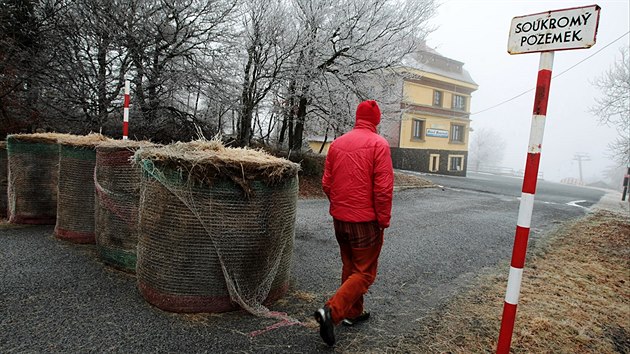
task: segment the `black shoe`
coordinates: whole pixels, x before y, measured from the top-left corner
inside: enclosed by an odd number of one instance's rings
[[[332,346],[335,344],[334,324],[333,323],[330,310],[328,307],[324,307],[317,310],[314,314],[315,319],[319,323],[320,327],[320,335],[321,337],[327,345]]]
[[[348,326],[354,326],[354,325],[368,320],[370,316],[370,313],[366,311],[363,311],[360,315],[354,318],[348,319],[344,319],[342,322],[343,325]]]

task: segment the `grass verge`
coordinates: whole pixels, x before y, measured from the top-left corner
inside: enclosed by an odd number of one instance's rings
[[[628,216],[605,211],[598,211],[567,225],[549,237],[549,242],[532,251],[525,265],[517,316],[512,342],[512,353],[630,353],[630,290],[629,286],[630,224]],[[381,348],[380,352],[444,353],[490,353],[495,351],[499,331],[508,270],[507,266],[490,274],[485,274],[466,292],[458,297],[432,316],[419,333],[403,338],[391,348]]]

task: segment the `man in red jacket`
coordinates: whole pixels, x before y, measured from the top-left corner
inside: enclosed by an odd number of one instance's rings
[[[370,314],[363,309],[363,296],[374,281],[377,273],[377,264],[383,241],[383,231],[390,225],[394,177],[389,144],[385,139],[376,133],[376,127],[380,123],[381,113],[376,101],[368,100],[359,104],[356,111],[356,120],[354,129],[333,141],[327,154],[322,182],[322,186],[330,202],[330,213],[333,217],[335,234],[340,248],[342,263],[342,283],[333,297],[328,300],[323,308],[316,311],[314,315],[320,326],[320,336],[331,347],[335,342],[334,326],[342,322],[348,326],[368,319]]]

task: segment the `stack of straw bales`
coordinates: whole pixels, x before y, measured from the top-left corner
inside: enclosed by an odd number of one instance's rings
[[[33,134],[16,134],[7,136],[8,174],[8,218],[10,223],[27,224],[56,224],[57,206],[59,150],[57,140],[62,137],[69,137],[73,135],[54,133],[37,133]]]
[[[54,236],[78,243],[97,243],[97,249],[104,262],[124,270],[136,271],[140,291],[147,301],[165,310],[177,312],[221,312],[241,308],[255,314],[269,314],[264,305],[284,295],[288,288],[293,247],[298,185],[299,165],[256,150],[224,147],[220,142],[204,140],[160,146],[146,142],[114,141],[96,133],[84,136],[51,133],[8,135],[7,140],[8,170],[8,205],[10,222],[43,224],[56,222]]]
[[[259,315],[266,310],[263,305],[280,297],[287,291],[293,245],[298,185],[297,180],[299,165],[255,150],[226,148],[216,141],[197,141],[154,148],[144,148],[137,151],[134,160],[144,171],[140,206],[137,275],[140,291],[147,301],[164,310],[178,312],[223,312],[240,307]]]
[[[54,234],[58,238],[78,243],[95,243],[94,226],[95,191],[94,184],[94,172],[96,157],[96,146],[108,139],[100,134],[90,134],[86,136],[59,137],[59,168],[57,218]]]
[[[111,140],[98,145],[96,149],[96,164],[94,176],[94,181],[96,192],[95,229],[96,244],[99,256],[107,264],[126,271],[135,272],[136,262],[137,234],[138,234],[137,219],[140,196],[141,169],[130,161],[136,151],[143,147],[149,147],[155,145],[145,141],[121,140]]]

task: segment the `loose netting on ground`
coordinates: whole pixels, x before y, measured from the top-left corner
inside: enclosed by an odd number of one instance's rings
[[[128,271],[135,272],[136,264],[137,231],[138,208],[140,196],[140,186],[142,170],[136,165],[131,163],[131,159],[136,151],[142,147],[154,146],[150,143],[145,141],[121,140],[113,140],[99,144],[96,148],[96,163],[94,175],[94,183],[96,192],[95,215],[95,236],[98,254],[104,262],[117,268]]]
[[[7,199],[8,177],[8,165],[6,147],[6,141],[0,141],[0,219],[7,217]]]
[[[94,198],[95,193],[94,182],[94,171],[96,156],[96,145],[106,140],[105,136],[98,134],[90,134],[86,136],[78,136],[59,138],[59,168],[57,218],[54,234],[57,238],[66,240],[76,243],[95,243],[94,228]]]
[[[67,134],[51,133],[37,133],[33,134],[16,134],[7,136],[8,174],[8,218],[10,223],[27,224],[55,224],[56,220],[58,181],[59,148],[57,138],[72,136]]]
[[[165,147],[140,149],[133,159],[144,169],[140,206],[137,274],[140,291],[147,301],[162,309],[177,312],[224,312],[240,307],[256,315],[269,316],[270,312],[263,304],[269,303],[284,295],[288,288],[293,245],[298,185],[297,176],[299,165],[255,150],[226,148],[216,141],[197,141],[188,143],[177,143]]]

